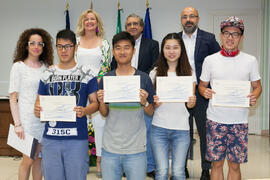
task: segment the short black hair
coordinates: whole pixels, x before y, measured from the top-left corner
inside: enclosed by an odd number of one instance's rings
[[[76,45],[76,36],[74,32],[70,30],[66,29],[62,29],[64,30],[61,30],[57,33],[56,38],[56,42],[57,44],[57,40],[60,39],[70,40],[73,44],[74,45]]]
[[[123,32],[120,32],[117,34],[113,36],[112,43],[114,49],[114,46],[117,42],[122,40],[126,40],[130,41],[133,47],[135,46],[135,41],[134,37],[130,35],[131,34],[125,31],[121,31]]]

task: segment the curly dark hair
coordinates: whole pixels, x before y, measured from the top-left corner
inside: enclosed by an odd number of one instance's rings
[[[164,48],[166,41],[172,39],[176,40],[179,44],[181,48],[181,53],[177,63],[176,72],[177,76],[191,76],[192,74],[192,69],[189,63],[184,43],[181,37],[176,33],[169,33],[163,38],[161,46],[161,51],[159,55],[158,59],[156,63],[156,76],[168,76],[168,72],[167,74],[169,67],[167,61],[164,55]],[[156,84],[156,82],[154,82],[154,87]]]
[[[36,34],[41,36],[43,41],[45,45],[43,48],[43,51],[39,58],[39,61],[43,63],[47,66],[49,66],[53,64],[53,51],[52,38],[50,34],[46,31],[44,29],[38,28],[30,28],[32,29],[27,29],[20,35],[14,54],[13,63],[20,61],[24,61],[28,56],[28,51],[27,49],[29,40],[31,35],[35,35]]]

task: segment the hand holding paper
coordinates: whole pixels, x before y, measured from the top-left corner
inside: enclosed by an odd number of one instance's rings
[[[25,134],[24,139],[20,139],[15,132],[14,127],[12,124],[10,124],[8,138],[7,144],[19,151],[33,159],[35,155],[38,143],[38,140],[32,137],[31,135]]]
[[[144,91],[146,90],[140,89],[140,103],[143,105],[145,105],[147,101],[148,93],[149,92]]]
[[[155,105],[154,103],[155,107],[156,108],[157,108],[163,103],[159,101],[159,97],[156,95],[154,95],[154,97],[153,95],[154,100]]]
[[[250,98],[250,104],[251,106],[255,105],[257,100],[256,96],[251,93],[246,97]]]
[[[77,106],[72,109],[76,112],[76,116],[80,118],[86,115],[85,108],[81,106]]]
[[[20,124],[20,126],[15,127],[17,126],[14,127],[14,131],[16,134],[20,139],[24,139],[25,137],[23,128]]]
[[[216,92],[209,88],[206,88],[203,94],[203,96],[207,99],[211,99],[212,98],[212,94],[215,94]]]
[[[187,106],[189,108],[193,108],[196,104],[196,97],[194,94],[192,97],[191,95],[188,99]]]
[[[98,100],[100,103],[104,103],[104,90],[98,90],[97,92],[97,96]]]

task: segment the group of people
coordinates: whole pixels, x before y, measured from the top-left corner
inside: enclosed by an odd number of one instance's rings
[[[59,63],[53,65],[53,55],[52,38],[45,30],[37,28],[27,29],[21,34],[15,51],[13,64],[10,75],[10,105],[16,133],[22,140],[27,133],[36,138],[39,142],[34,160],[24,154],[19,169],[19,179],[29,179],[31,167],[33,179],[42,179],[42,174],[46,180],[57,179],[85,179],[89,168],[88,141],[88,133],[87,124],[90,120],[94,125],[97,160],[97,176],[105,180],[120,180],[124,173],[129,180],[144,180],[146,175],[158,180],[164,180],[169,178],[169,155],[171,151],[172,167],[172,175],[170,179],[177,180],[189,178],[187,166],[187,154],[192,142],[193,132],[192,123],[194,117],[200,139],[201,163],[202,173],[200,179],[224,179],[223,166],[226,157],[229,165],[228,179],[241,179],[240,164],[247,161],[248,112],[248,108],[226,107],[212,106],[212,95],[217,93],[210,88],[214,80],[233,80],[250,81],[252,89],[249,95],[250,105],[254,105],[262,90],[258,68],[258,63],[255,57],[240,51],[238,47],[244,37],[244,25],[242,20],[236,17],[230,17],[221,22],[220,29],[221,49],[214,35],[198,28],[199,16],[198,11],[192,7],[185,7],[181,13],[181,23],[183,27],[183,32],[167,34],[162,41],[160,49],[157,41],[149,39],[142,38],[144,22],[138,15],[132,14],[127,17],[124,31],[113,36],[111,50],[108,41],[104,39],[104,27],[100,17],[94,10],[87,10],[82,13],[78,21],[77,36],[70,30],[62,30],[57,33],[56,40],[56,47]],[[104,103],[104,76],[135,76],[140,76],[139,102]],[[55,96],[76,96],[76,105],[73,109],[76,113],[76,122],[62,122],[52,121],[42,124],[39,119],[41,110],[40,101],[40,95]],[[193,80],[193,95],[189,97],[186,103],[169,103],[161,102],[155,92],[157,86],[156,79],[160,76],[191,76]]]

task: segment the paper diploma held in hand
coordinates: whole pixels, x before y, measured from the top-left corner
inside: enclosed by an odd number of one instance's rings
[[[43,121],[57,121],[72,122],[76,122],[76,112],[72,110],[76,107],[76,97],[74,96],[40,96],[40,105],[42,109],[42,110],[40,113],[40,120]]]
[[[140,102],[140,96],[139,98],[140,88],[140,76],[105,76],[103,77],[104,87],[104,102]]]
[[[249,98],[247,97],[250,93],[251,84],[250,81],[239,81],[221,80],[213,80],[212,89],[217,93],[212,95],[212,105],[215,106],[235,107],[249,107]]]
[[[162,102],[187,102],[189,97],[193,95],[193,80],[192,76],[170,76],[168,77],[156,77],[157,96],[159,97],[159,101]]]
[[[37,148],[38,142],[39,141],[31,136],[31,135],[24,133],[24,139],[20,139],[17,135],[14,130],[14,126],[11,124],[10,124],[8,137],[7,144],[12,147],[24,154],[28,156],[33,159],[34,159]]]

